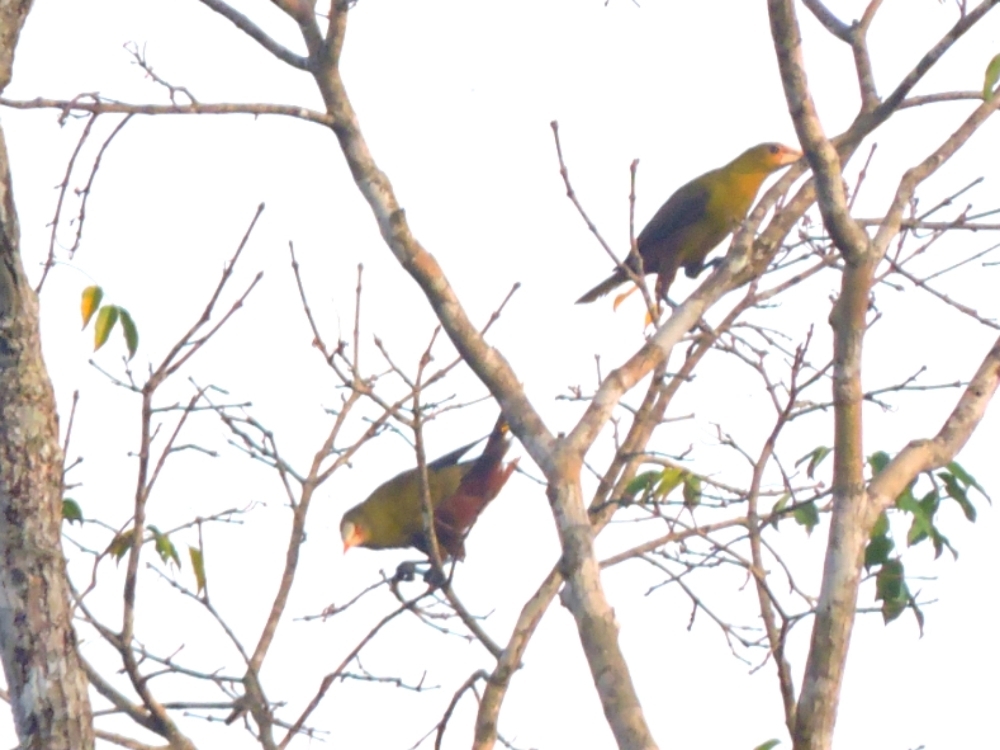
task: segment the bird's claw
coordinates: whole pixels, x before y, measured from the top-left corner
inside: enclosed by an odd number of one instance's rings
[[[424,574],[423,577],[424,582],[431,588],[442,588],[446,582],[446,579],[443,572],[431,565]]]
[[[418,563],[414,561],[405,561],[400,563],[393,578],[393,582],[411,582],[415,580],[416,576]]]

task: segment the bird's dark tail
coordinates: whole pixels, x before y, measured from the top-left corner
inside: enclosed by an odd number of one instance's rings
[[[621,268],[617,268],[613,274],[578,299],[575,304],[583,304],[590,303],[607,294],[628,279],[627,275]]]

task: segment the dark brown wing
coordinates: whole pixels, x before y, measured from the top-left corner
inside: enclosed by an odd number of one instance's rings
[[[705,215],[709,198],[709,191],[703,182],[705,175],[679,188],[660,208],[641,231],[636,241],[645,274],[657,273],[660,277],[657,285],[661,294],[665,294],[673,280],[680,263],[679,257],[684,229],[694,224]],[[577,304],[590,303],[609,292],[627,280],[627,274],[619,267],[606,279],[579,298]],[[626,264],[638,271],[630,253]]]
[[[439,470],[457,464],[461,457],[482,440],[481,438],[455,450],[454,450],[443,456],[438,458],[427,464],[428,470],[433,471]]]
[[[703,218],[707,209],[709,197],[709,189],[703,182],[705,175],[678,189],[661,207],[645,226],[637,238],[637,245],[644,264],[645,273],[660,272],[664,265],[679,249],[677,245],[681,238],[681,231]]]

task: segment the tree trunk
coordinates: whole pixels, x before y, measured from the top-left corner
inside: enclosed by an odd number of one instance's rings
[[[37,298],[27,282],[19,253],[19,234],[4,133],[0,127],[0,654],[7,680],[20,747],[42,750],[89,750],[94,744],[91,712],[87,691],[87,681],[78,657],[71,619],[69,588],[60,541],[62,509],[62,459],[53,391],[41,355]],[[0,92],[10,82],[14,51],[20,30],[31,6],[31,0],[0,0]]]

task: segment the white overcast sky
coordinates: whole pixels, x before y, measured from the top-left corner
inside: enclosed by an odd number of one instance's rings
[[[572,305],[611,265],[565,199],[548,122],[558,119],[576,192],[614,247],[624,253],[628,234],[628,164],[640,158],[637,221],[641,226],[676,186],[764,139],[796,143],[774,64],[764,4],[740,0],[495,3],[436,0],[360,0],[351,13],[343,61],[345,79],[375,159],[388,174],[418,238],[438,258],[474,320],[484,322],[516,281],[523,284],[491,333],[554,431],[569,429],[583,407],[555,399],[573,385],[593,386],[595,353],[607,371],[641,344],[639,306]],[[386,250],[329,131],[291,118],[136,118],[109,149],[95,184],[81,250],[53,271],[42,296],[45,353],[65,426],[71,393],[82,391],[70,455],[86,459],[70,476],[85,514],[117,526],[129,518],[138,422],[136,399],[112,387],[90,367],[90,333],[79,333],[78,302],[82,287],[96,282],[137,320],[142,340],[134,369],[141,373],[194,321],[259,202],[267,207],[237,271],[234,292],[262,269],[265,277],[237,318],[175,383],[172,399],[190,396],[185,376],[224,387],[275,432],[288,460],[303,468],[317,448],[339,397],[316,354],[296,296],[286,248],[294,241],[313,306],[331,342],[350,331],[357,262],[364,262],[364,337],[376,335],[411,372],[434,327],[426,301]],[[841,748],[983,747],[994,734],[997,699],[995,512],[977,497],[981,520],[970,526],[950,507],[941,520],[961,559],[914,550],[904,560],[937,580],[915,581],[932,604],[923,639],[908,613],[887,629],[876,614],[858,619],[836,737]],[[87,91],[137,103],[165,97],[131,62],[122,44],[138,43],[158,74],[204,101],[279,102],[321,108],[308,76],[285,66],[195,0],[37,0],[20,40],[9,98],[68,97]],[[741,750],[785,733],[772,664],[751,675],[704,616],[687,632],[689,605],[676,591],[643,595],[657,579],[637,563],[609,571],[606,580],[647,718],[661,747]],[[362,634],[392,607],[387,593],[328,623],[292,621],[344,600],[409,555],[363,551],[340,556],[338,518],[383,479],[413,464],[412,451],[390,435],[367,448],[322,490],[312,512],[300,579],[265,673],[270,697],[301,706]],[[277,478],[228,449],[222,425],[207,416],[194,421],[188,440],[221,451],[217,461],[193,453],[178,455],[151,502],[149,522],[166,529],[196,515],[256,502],[244,525],[207,531],[211,597],[247,642],[255,640],[283,558],[289,520]],[[491,662],[483,648],[435,633],[411,619],[397,621],[363,657],[369,671],[442,686],[420,695],[359,682],[335,686],[311,721],[335,747],[407,748],[433,726],[464,677]],[[500,731],[520,748],[612,747],[569,614],[555,605],[544,620],[501,713]],[[516,475],[469,540],[470,558],[459,570],[457,590],[502,643],[521,604],[557,559],[556,537],[543,490]],[[870,335],[866,388],[897,383],[926,363],[925,384],[967,379],[993,336],[913,289],[878,294],[884,318]],[[60,180],[81,128],[79,121],[59,128],[55,112],[0,113],[9,144],[27,273],[37,280]],[[753,448],[771,428],[771,409],[752,374],[724,368],[700,380],[672,414],[696,413],[658,448],[675,455],[694,445],[693,470],[714,473],[735,465],[712,427],[716,421]],[[180,648],[191,666],[242,675],[239,660],[200,610],[149,575],[140,593],[139,637],[163,655]],[[871,31],[877,83],[885,94],[957,17],[953,2],[889,0]],[[879,152],[858,209],[872,216],[885,206],[901,170],[923,158],[975,105],[961,103],[905,114],[878,136]],[[809,71],[827,133],[844,128],[857,105],[850,53],[804,17]],[[949,391],[890,398],[893,410],[868,410],[866,450],[898,451],[909,439],[933,435],[958,394]],[[987,179],[971,196],[979,209],[999,205],[995,121],[925,187],[926,206],[981,174]],[[919,90],[977,89],[986,63],[1000,49],[996,12],[936,68]],[[436,424],[426,436],[432,457],[488,432],[497,410],[484,403]],[[996,406],[959,460],[989,489],[998,489]],[[836,281],[829,276],[786,310],[798,337],[815,321],[818,347],[829,346],[824,322]],[[816,588],[825,532],[785,529],[805,585]],[[979,270],[951,289],[989,316],[997,313],[995,269]],[[264,0],[233,3],[289,46],[301,52],[295,26]],[[204,747],[254,747],[249,737],[193,718],[182,725]],[[736,575],[710,591],[726,611],[752,613],[754,595]],[[791,459],[831,440],[827,417],[784,448]],[[114,619],[122,572],[105,562],[99,579],[109,592],[94,606]],[[466,698],[445,741],[449,749],[468,746],[473,712]],[[482,396],[485,390],[460,371],[438,395]],[[118,335],[94,358],[103,368],[121,373]],[[807,632],[801,625],[793,641],[793,664],[800,675]],[[844,20],[858,17],[864,2],[829,3]],[[96,547],[106,538],[90,528],[68,533]],[[620,550],[628,531],[598,545],[602,555]],[[955,240],[955,247],[987,247],[989,236]],[[0,743],[15,744],[10,721],[0,723]],[[101,117],[94,134],[105,137],[116,119]],[[695,284],[681,278],[672,291],[683,297]],[[366,344],[368,367],[383,366]],[[89,569],[70,564],[79,581]]]

